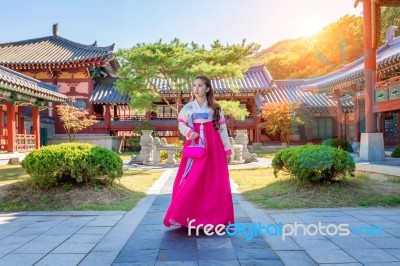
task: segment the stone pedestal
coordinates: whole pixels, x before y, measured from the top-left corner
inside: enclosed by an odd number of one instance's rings
[[[242,156],[246,163],[250,162],[257,161],[257,156],[254,152],[253,154],[249,153],[247,146],[249,142],[248,140],[247,131],[248,130],[237,130],[236,133],[237,133],[235,139],[234,138],[234,143],[239,145],[243,145]]]
[[[134,162],[141,163],[148,162],[152,161],[152,152],[153,137],[151,136],[152,132],[152,130],[142,130],[142,135],[140,138],[140,143],[141,149],[139,155],[135,158]]]
[[[154,138],[153,139],[153,146],[152,144],[153,152],[153,161],[156,165],[157,164],[161,162],[160,153],[160,148],[162,147],[160,138],[156,137]]]
[[[177,162],[174,157],[174,154],[177,149],[177,148],[172,146],[170,147],[165,147],[163,148],[167,151],[168,155],[167,161],[166,164],[169,165],[175,165]]]
[[[360,159],[368,161],[380,161],[385,159],[384,147],[383,134],[381,133],[362,133],[361,135],[360,152]]]

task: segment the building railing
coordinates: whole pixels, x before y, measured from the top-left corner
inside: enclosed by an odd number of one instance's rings
[[[25,152],[32,151],[34,150],[36,146],[36,142],[35,135],[33,134],[16,134],[15,137],[15,150],[18,152]]]
[[[36,146],[36,142],[35,135],[33,134],[15,134],[15,138],[14,147],[16,152],[27,152],[35,150]],[[0,151],[7,151],[8,145],[8,136],[6,135],[0,135]]]
[[[7,136],[3,135],[0,135],[0,151],[7,151],[7,147],[8,143]]]
[[[145,121],[146,117],[143,115],[137,115],[133,116],[131,115],[128,115],[124,116],[111,116],[111,124],[130,124],[131,122],[138,121]],[[173,115],[171,116],[161,116],[156,114],[152,114],[151,117],[151,123],[156,124],[164,124],[168,125],[171,124],[175,124],[177,123],[176,118],[177,117]],[[254,123],[255,119],[255,115],[248,115],[250,116],[246,116],[244,120],[236,120],[236,123],[241,124],[249,124]],[[96,116],[96,120],[98,120],[99,124],[103,124],[105,121],[105,117],[103,116]],[[229,118],[226,118],[226,122],[228,123],[230,122]]]
[[[139,121],[146,120],[146,119],[145,115],[119,115],[117,116],[111,116],[111,121]],[[101,115],[97,115],[96,118],[96,120],[100,121],[104,121],[105,119],[105,117]]]

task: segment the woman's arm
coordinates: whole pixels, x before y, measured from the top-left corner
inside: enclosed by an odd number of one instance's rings
[[[192,132],[194,132],[188,125],[188,114],[186,106],[184,106],[179,113],[178,116],[177,121],[178,119],[178,128],[181,134],[187,138],[185,139],[190,139],[190,136]]]
[[[225,153],[226,151],[226,155],[230,155],[232,154],[230,141],[229,140],[229,136],[227,130],[226,123],[223,112],[221,110],[220,115],[220,130],[219,130],[222,142],[223,142]]]

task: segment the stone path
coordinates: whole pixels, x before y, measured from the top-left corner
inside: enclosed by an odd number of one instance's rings
[[[297,223],[313,229],[313,225],[328,226],[333,233],[333,225],[348,224],[348,229],[355,231],[346,236],[317,234],[313,236],[295,235],[287,236],[283,241],[281,236],[256,236],[246,241],[246,235],[222,236],[207,236],[203,234],[189,237],[186,229],[166,228],[161,223],[170,200],[173,181],[176,169],[168,169],[149,191],[147,196],[130,212],[34,212],[0,213],[0,265],[97,265],[283,265],[400,265],[400,208],[326,208],[283,210],[261,210],[243,199],[237,192],[237,187],[232,183],[236,222],[241,224],[271,226],[270,229],[280,223],[289,229]],[[264,161],[247,166],[259,167],[269,162]],[[361,233],[355,229],[362,229]]]
[[[161,195],[157,196],[149,210],[140,223],[115,261],[113,265],[135,265],[140,262],[138,265],[258,265],[282,265],[282,263],[277,255],[267,243],[262,236],[254,237],[251,241],[247,241],[245,237],[237,235],[233,236],[223,235],[225,236],[208,236],[201,232],[197,237],[194,229],[189,237],[188,230],[184,228],[167,228],[162,225],[164,215],[171,199],[171,192],[174,178],[170,178],[161,191]],[[251,223],[251,218],[243,211],[236,197],[234,198],[235,216],[236,222],[245,223]]]

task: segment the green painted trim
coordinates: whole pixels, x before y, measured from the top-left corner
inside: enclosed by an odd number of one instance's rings
[[[375,91],[375,101],[376,103],[388,100],[387,89],[383,89],[381,90]]]
[[[390,101],[392,99],[400,98],[400,86],[394,86],[396,87],[389,88],[389,97]]]

